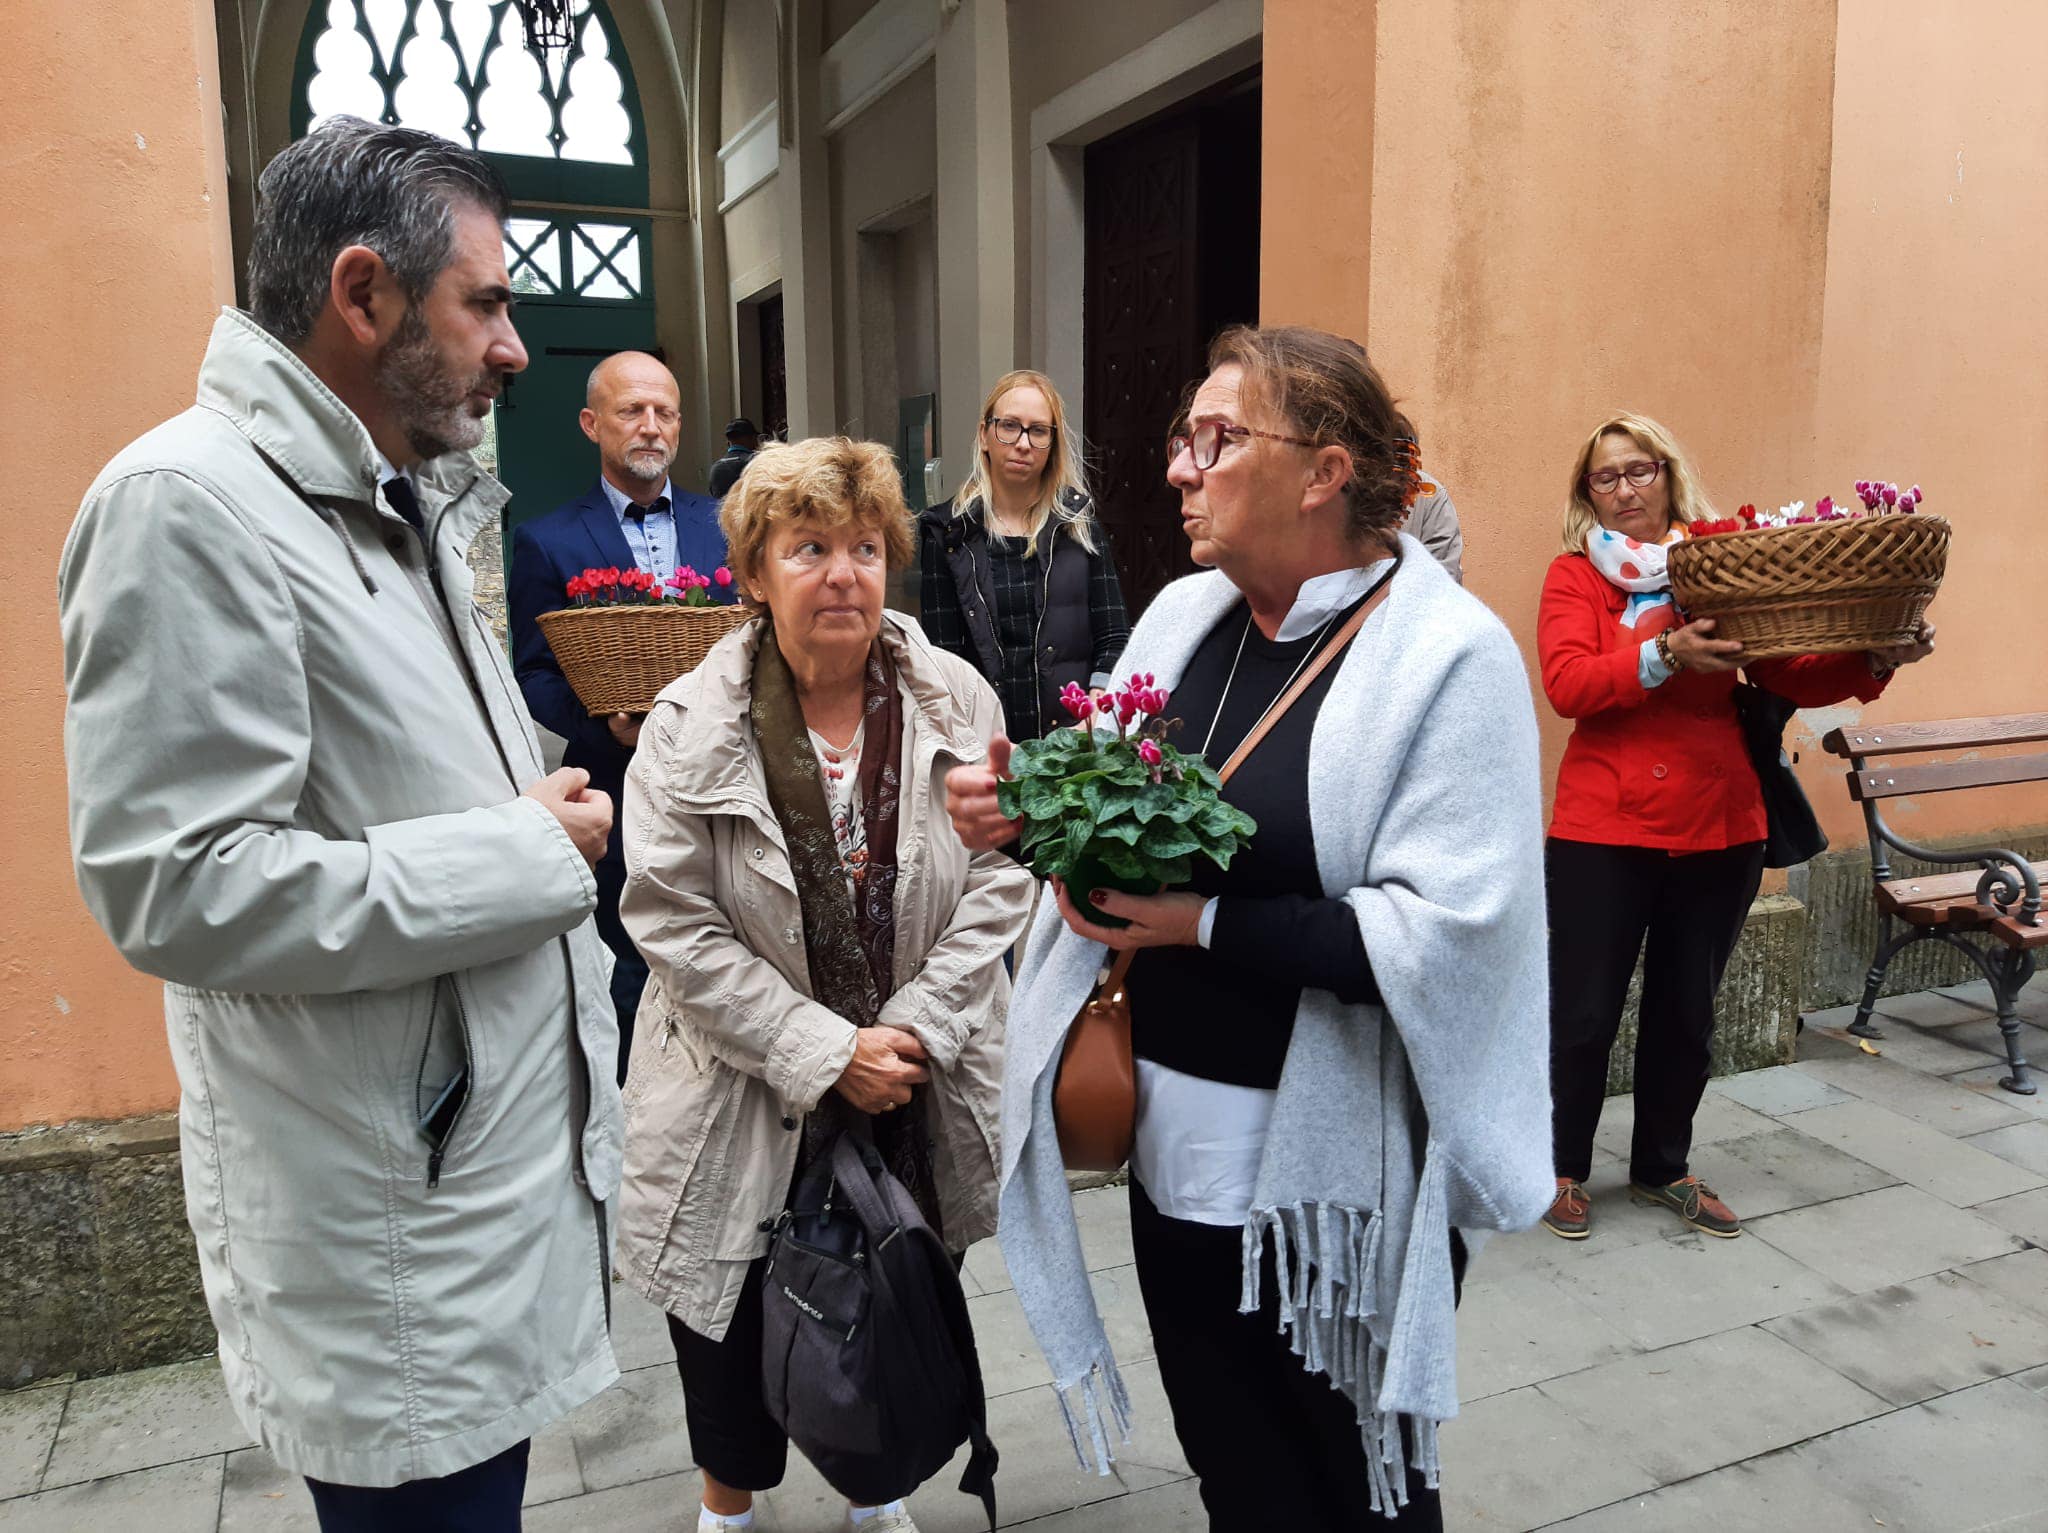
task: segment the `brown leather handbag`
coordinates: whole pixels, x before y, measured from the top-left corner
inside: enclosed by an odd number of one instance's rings
[[[1069,1027],[1053,1089],[1054,1122],[1064,1164],[1070,1171],[1114,1172],[1129,1159],[1135,1136],[1136,1080],[1126,979],[1137,949],[1122,950]],[[1267,711],[1218,773],[1224,783],[1325,667],[1341,653],[1387,593],[1391,572],[1323,649]]]

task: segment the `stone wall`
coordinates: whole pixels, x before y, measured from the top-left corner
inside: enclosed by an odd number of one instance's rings
[[[1802,962],[1806,946],[1807,913],[1798,900],[1782,895],[1760,897],[1753,903],[1717,1000],[1712,1073],[1718,1077],[1792,1061],[1801,1003]],[[1642,979],[1640,961],[1630,983],[1622,1026],[1609,1060],[1608,1094],[1630,1092]]]
[[[185,1217],[175,1113],[110,1124],[73,1125],[0,1135],[0,1388],[60,1374],[93,1375],[186,1359],[213,1351],[216,1336],[201,1293],[193,1240]]]

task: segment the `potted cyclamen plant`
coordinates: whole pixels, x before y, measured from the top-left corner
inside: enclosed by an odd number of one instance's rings
[[[1144,895],[1189,881],[1197,854],[1224,868],[1257,826],[1252,818],[1219,797],[1219,774],[1198,755],[1180,752],[1166,738],[1179,723],[1164,718],[1169,695],[1144,673],[1097,701],[1076,684],[1068,684],[1059,700],[1076,723],[1017,746],[998,794],[1001,811],[1022,824],[1022,850],[1037,874],[1064,880],[1074,907],[1099,925],[1118,928],[1129,923],[1094,909],[1087,896],[1097,888]]]

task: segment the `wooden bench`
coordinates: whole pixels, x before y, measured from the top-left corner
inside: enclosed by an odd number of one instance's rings
[[[2011,1072],[1999,1084],[2018,1094],[2037,1092],[2020,1046],[2016,998],[2035,970],[2037,951],[2048,944],[2048,921],[2042,920],[2042,881],[2048,878],[2048,863],[2034,863],[2003,847],[1941,852],[1911,844],[1886,825],[1879,807],[1885,799],[2015,783],[2048,782],[2048,752],[1928,763],[1895,760],[1944,751],[1971,751],[2048,741],[2048,713],[1837,728],[1823,737],[1823,748],[1850,761],[1849,794],[1862,805],[1869,836],[1875,902],[1880,916],[1878,946],[1851,1032],[1865,1038],[1882,1036],[1869,1020],[1887,969],[1896,953],[1918,941],[1942,941],[1968,954],[1990,982]],[[1970,871],[1913,877],[1893,877],[1888,850],[1936,865],[1964,867]]]

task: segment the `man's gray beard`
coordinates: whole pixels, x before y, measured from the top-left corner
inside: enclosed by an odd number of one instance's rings
[[[424,459],[433,459],[451,451],[475,449],[485,437],[485,420],[469,412],[468,397],[474,389],[495,387],[497,374],[488,371],[474,378],[459,379],[445,363],[417,305],[408,310],[400,328],[378,359],[376,373],[379,388],[394,410],[412,448]]]
[[[658,455],[658,465],[651,472],[643,471],[633,459],[637,456],[644,461],[657,455],[650,453],[629,454],[621,460],[620,467],[622,474],[638,483],[653,488],[659,486],[667,477],[673,461],[673,456],[664,452]]]

